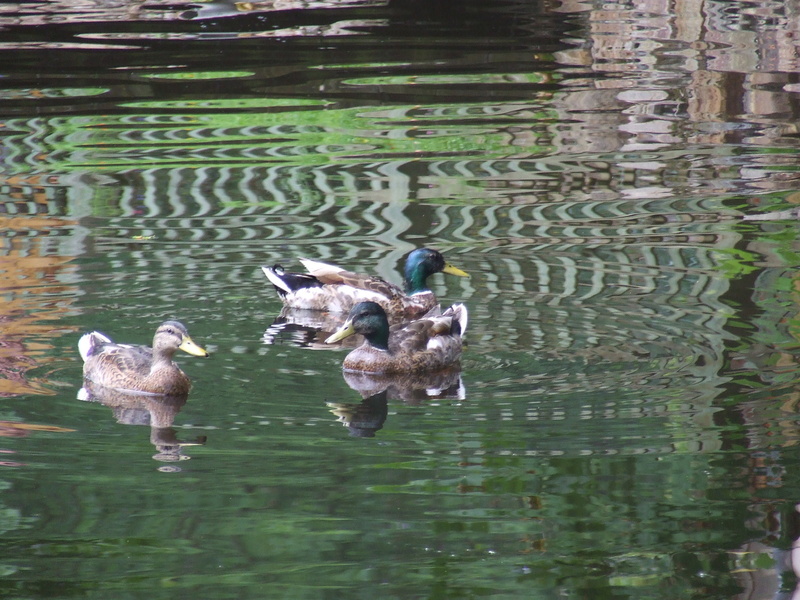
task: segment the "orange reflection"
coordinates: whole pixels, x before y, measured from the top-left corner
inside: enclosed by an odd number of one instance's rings
[[[47,425],[39,425],[13,421],[0,421],[0,437],[26,437],[32,431],[42,431],[60,433],[73,432],[76,430]],[[7,451],[0,451],[1,452],[9,452]]]
[[[27,372],[53,361],[52,345],[49,341],[58,323],[69,312],[72,301],[77,295],[77,287],[62,283],[69,280],[76,269],[68,264],[75,257],[61,253],[66,236],[52,236],[53,231],[76,226],[76,221],[49,214],[48,189],[44,187],[25,186],[16,190],[12,187],[12,201],[0,202],[0,230],[5,234],[0,239],[0,398],[25,394],[52,394],[45,381],[27,376]]]

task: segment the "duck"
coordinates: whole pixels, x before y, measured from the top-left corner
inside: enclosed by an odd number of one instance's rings
[[[78,342],[79,352],[84,362],[83,369],[84,379],[104,387],[119,390],[157,395],[185,395],[191,388],[190,379],[172,359],[178,349],[195,356],[208,357],[208,352],[193,341],[184,325],[178,321],[168,320],[159,325],[154,335],[152,346],[116,343],[103,333],[96,331],[84,334]]]
[[[468,312],[465,304],[455,304],[439,314],[435,310],[422,318],[390,327],[387,314],[377,302],[367,301],[358,304],[352,309],[343,325],[325,341],[330,345],[357,333],[365,337],[363,344],[349,353],[343,361],[343,371],[379,374],[420,373],[452,368],[459,366],[468,319]]]
[[[393,322],[402,322],[422,316],[438,305],[435,295],[427,286],[427,280],[430,275],[441,272],[463,277],[469,276],[466,272],[448,263],[439,251],[428,248],[419,248],[412,251],[406,258],[404,270],[404,289],[379,277],[351,272],[334,265],[304,258],[298,259],[309,273],[293,273],[284,271],[280,265],[262,268],[263,272],[276,289],[285,306],[300,309],[321,310],[338,313],[347,313],[357,304],[363,301],[371,301],[380,304]]]

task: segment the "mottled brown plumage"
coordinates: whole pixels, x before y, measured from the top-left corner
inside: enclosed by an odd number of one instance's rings
[[[375,302],[362,302],[354,307],[342,327],[326,341],[332,343],[358,332],[364,336],[366,342],[347,355],[343,363],[344,371],[375,373],[414,373],[434,371],[452,367],[458,364],[462,351],[462,339],[467,327],[468,315],[466,307],[456,303],[440,315],[424,317],[404,325],[396,325],[390,329],[385,311]]]
[[[171,395],[187,394],[191,387],[189,378],[172,359],[175,353],[179,349],[196,356],[208,356],[207,352],[193,342],[184,326],[176,321],[168,321],[161,324],[154,335],[152,348],[147,346],[114,343],[105,335],[96,331],[85,334],[79,341],[79,349],[84,362],[83,374],[85,379],[102,386],[113,389],[152,394]]]

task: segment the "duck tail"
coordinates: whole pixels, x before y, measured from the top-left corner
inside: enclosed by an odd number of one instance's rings
[[[285,296],[303,288],[317,287],[321,285],[318,279],[310,275],[295,273],[287,273],[281,266],[276,264],[272,267],[261,267],[265,275],[273,285],[281,297]]]
[[[285,274],[282,268],[277,264],[272,267],[261,266],[261,267],[264,274],[273,285],[281,296],[283,296],[288,293],[291,293],[291,289],[286,282],[282,281]]]
[[[466,332],[468,323],[468,311],[465,305],[460,303],[456,303],[449,307],[443,314],[445,316],[452,316],[452,332],[457,334],[463,338]]]
[[[83,335],[79,340],[78,345],[79,352],[84,362],[91,356],[95,348],[102,344],[108,343],[112,343],[112,340],[100,332],[94,331]]]

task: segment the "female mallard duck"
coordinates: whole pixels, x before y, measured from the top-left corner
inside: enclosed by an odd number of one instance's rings
[[[95,331],[83,335],[78,342],[79,351],[84,361],[83,373],[85,379],[108,388],[144,393],[164,395],[179,395],[188,393],[191,386],[189,378],[172,359],[178,348],[194,356],[209,356],[206,351],[193,342],[184,325],[176,321],[166,321],[159,326],[154,336],[153,347],[115,343],[102,333]]]
[[[349,353],[343,361],[344,371],[391,374],[396,373],[416,373],[433,371],[455,366],[460,359],[462,351],[462,339],[467,328],[468,312],[464,304],[455,304],[440,315],[423,317],[403,325],[389,326],[387,315],[381,306],[374,302],[361,302],[352,309],[345,323],[325,341],[333,343],[356,333],[363,334],[365,343]]]
[[[437,305],[436,296],[427,286],[427,278],[434,273],[442,272],[467,277],[467,273],[449,264],[438,251],[421,247],[411,252],[405,261],[405,290],[378,277],[354,273],[333,265],[301,258],[301,262],[310,273],[306,274],[284,272],[280,265],[261,268],[275,287],[284,304],[290,308],[321,310],[346,313],[361,301],[372,301],[380,304],[392,319],[402,321],[418,317],[425,314]]]

